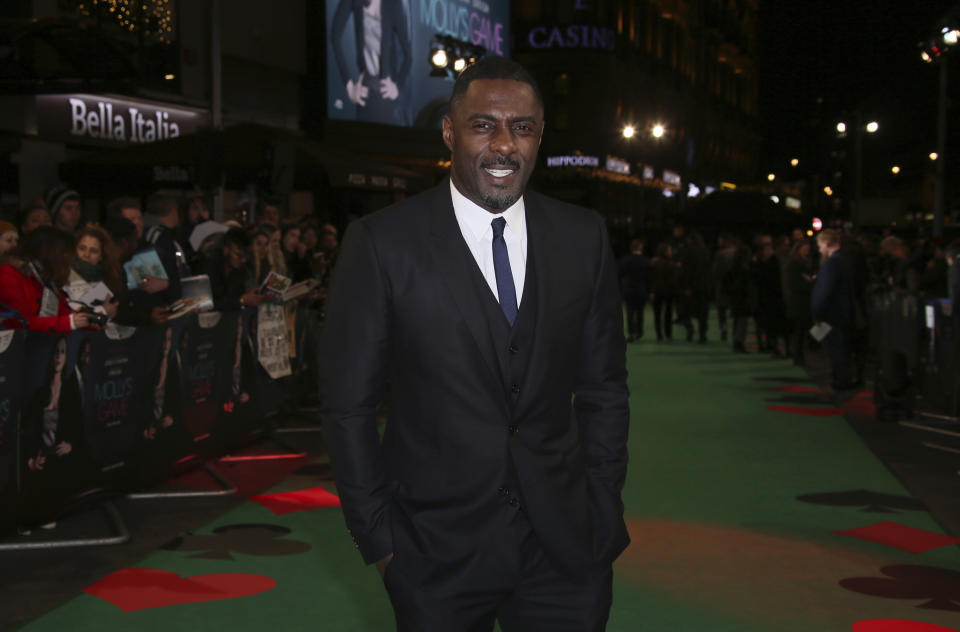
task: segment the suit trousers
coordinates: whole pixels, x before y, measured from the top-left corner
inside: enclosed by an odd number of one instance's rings
[[[631,339],[635,339],[642,338],[644,334],[644,312],[646,304],[646,299],[631,299],[624,301],[626,313],[626,318],[628,334]]]
[[[596,565],[583,581],[574,581],[560,573],[546,555],[523,510],[504,503],[502,518],[494,532],[485,534],[478,542],[479,551],[461,572],[429,573],[429,585],[414,578],[422,572],[412,573],[405,568],[403,554],[396,554],[386,568],[384,582],[394,609],[398,632],[491,632],[497,619],[503,632],[603,632],[612,602],[612,567],[610,563]]]
[[[835,390],[846,390],[852,388],[854,383],[852,368],[851,345],[851,334],[845,327],[834,326],[823,340],[823,344],[830,359],[833,376],[832,385]]]

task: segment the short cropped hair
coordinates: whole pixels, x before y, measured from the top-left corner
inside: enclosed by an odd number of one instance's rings
[[[451,110],[465,95],[469,86],[473,81],[486,79],[495,80],[500,79],[515,80],[531,86],[540,109],[544,110],[544,100],[538,84],[531,74],[520,64],[512,60],[498,56],[485,56],[463,70],[456,80],[449,102],[449,106]]]

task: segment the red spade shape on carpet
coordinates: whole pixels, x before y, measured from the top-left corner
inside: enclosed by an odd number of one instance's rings
[[[821,408],[794,406],[767,406],[767,409],[776,412],[783,412],[810,416],[821,417],[843,415],[844,410],[836,408]]]
[[[889,619],[863,620],[853,624],[851,628],[852,632],[958,632],[956,629],[944,627],[939,625],[914,621]]]
[[[175,573],[166,570],[133,568],[116,571],[105,578],[86,588],[84,592],[104,600],[127,612],[181,604],[214,601],[254,595],[273,589],[277,582],[271,578],[254,574],[231,573],[200,575],[189,577],[181,577]]]
[[[320,487],[309,489],[283,493],[254,496],[249,499],[267,508],[276,515],[280,515],[319,508],[336,507],[341,505],[339,497]]]
[[[889,546],[915,554],[919,554],[937,548],[954,544],[960,543],[960,538],[906,526],[892,521],[885,521],[871,525],[851,530],[832,532],[838,535],[857,538]]]

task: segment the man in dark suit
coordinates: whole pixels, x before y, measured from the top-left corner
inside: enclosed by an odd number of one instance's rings
[[[628,342],[641,339],[644,333],[645,306],[648,300],[652,283],[652,272],[650,260],[644,254],[645,242],[641,239],[633,239],[631,246],[631,253],[621,259],[619,265],[619,275],[623,299],[627,318]]]
[[[543,134],[543,101],[532,77],[515,62],[490,56],[467,68],[458,78],[443,125],[443,140],[451,152],[451,181],[352,223],[345,236],[329,298],[322,353],[323,423],[347,525],[365,561],[380,566],[401,630],[492,630],[496,618],[504,630],[603,630],[611,603],[612,562],[629,543],[620,496],[626,473],[629,416],[622,317],[616,269],[603,220],[594,213],[525,190]],[[374,419],[389,383],[389,416],[381,444]]]
[[[830,324],[830,330],[822,341],[830,359],[833,377],[831,386],[839,394],[852,391],[855,387],[852,368],[851,347],[855,325],[854,281],[851,260],[841,248],[841,236],[828,228],[817,235],[817,243],[823,260],[812,290],[812,315],[816,322]]]
[[[411,65],[412,52],[405,3],[400,0],[340,0],[334,13],[330,30],[331,45],[335,61],[349,100],[356,105],[356,120],[395,124],[399,123],[394,107],[402,96]],[[354,50],[345,51],[344,40],[348,19],[353,16]],[[349,60],[354,63],[355,71],[351,73]]]

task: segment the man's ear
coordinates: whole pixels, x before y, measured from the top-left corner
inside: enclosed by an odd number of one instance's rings
[[[443,141],[447,148],[452,152],[453,150],[453,124],[449,115],[444,115],[442,119],[442,135]]]

